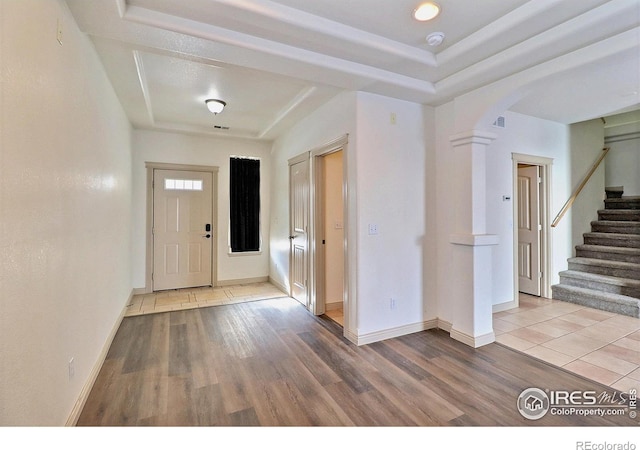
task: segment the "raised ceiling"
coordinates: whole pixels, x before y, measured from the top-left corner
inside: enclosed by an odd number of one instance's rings
[[[134,127],[269,140],[343,90],[359,90],[435,106],[472,90],[534,68],[544,68],[546,74],[512,110],[565,123],[574,122],[638,107],[640,95],[640,0],[438,0],[443,12],[433,21],[422,23],[411,18],[419,0],[66,0],[82,31],[90,35],[115,89]],[[204,99],[222,98],[229,106],[215,117],[205,108]],[[430,47],[424,38],[434,30],[445,33],[445,40],[439,47]]]

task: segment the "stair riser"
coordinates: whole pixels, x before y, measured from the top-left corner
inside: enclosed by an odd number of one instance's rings
[[[624,295],[640,299],[640,288],[633,288],[626,286],[621,286],[593,280],[586,280],[578,278],[567,277],[560,275],[560,283],[564,285],[568,285],[585,288],[616,294]]]
[[[606,210],[598,213],[599,220],[618,221],[640,221],[640,210],[628,211],[621,213],[616,213],[609,210],[611,212],[607,212]]]
[[[611,237],[603,236],[591,236],[585,233],[584,238],[584,243],[590,245],[597,245],[618,247],[635,248],[640,248],[640,239],[619,239]]]
[[[621,278],[640,279],[640,269],[622,268],[582,264],[578,262],[569,262],[568,265],[569,270],[573,270],[578,271],[603,275],[612,276]]]
[[[634,224],[628,224],[624,222],[621,222],[617,224],[605,224],[598,222],[591,222],[591,228],[593,232],[613,233],[624,234],[629,234],[640,235],[640,225]]]
[[[605,209],[640,209],[640,200],[609,199],[605,199]]]
[[[560,300],[605,311],[613,312],[617,314],[621,314],[633,317],[640,317],[640,309],[636,306],[622,306],[609,303],[609,302],[591,298],[587,298],[575,295],[559,288],[552,289],[552,299]]]
[[[580,257],[613,261],[628,262],[633,263],[640,264],[640,255],[630,255],[626,254],[616,253],[601,251],[585,250],[577,248],[576,251],[576,256]]]

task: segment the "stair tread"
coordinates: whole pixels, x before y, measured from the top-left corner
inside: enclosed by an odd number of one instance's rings
[[[640,255],[640,248],[626,247],[610,246],[591,244],[580,244],[575,247],[578,249],[595,251],[615,253],[620,253],[634,255]]]
[[[622,261],[608,260],[592,258],[579,257],[568,258],[568,262],[578,263],[588,265],[606,266],[611,267],[625,268],[636,269],[640,270],[640,264]]]
[[[612,284],[620,286],[627,286],[640,287],[640,280],[628,278],[616,277],[608,275],[594,274],[594,273],[578,271],[569,269],[564,271],[560,272],[560,276],[584,279],[584,280],[597,281],[603,282],[608,284]]]
[[[593,224],[597,224],[615,226],[640,226],[640,221],[625,221],[605,220],[597,220],[590,222]]]
[[[637,209],[600,209],[596,212],[600,213],[613,214],[638,214],[640,211]]]
[[[606,292],[592,289],[568,285],[559,284],[552,286],[552,289],[562,289],[567,291],[571,291],[593,297],[597,297],[609,301],[619,303],[640,305],[640,299],[635,298],[620,294]]]

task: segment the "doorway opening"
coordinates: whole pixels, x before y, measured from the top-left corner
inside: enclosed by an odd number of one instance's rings
[[[552,159],[548,158],[513,153],[513,191],[514,195],[513,208],[514,250],[514,290],[513,301],[506,308],[518,307],[520,293],[549,298],[550,294],[551,265],[550,218],[550,187]]]
[[[324,304],[325,314],[340,325],[344,327],[344,261],[345,257],[344,214],[343,149],[326,154],[316,156],[316,166],[317,172],[316,189],[318,236],[320,242],[316,254],[317,268],[316,301]]]
[[[325,314],[342,326],[345,337],[353,340],[355,301],[349,294],[349,242],[348,214],[349,210],[347,172],[347,149],[348,135],[331,142],[289,160],[290,194],[290,284],[291,296],[304,304],[311,313],[318,316]]]

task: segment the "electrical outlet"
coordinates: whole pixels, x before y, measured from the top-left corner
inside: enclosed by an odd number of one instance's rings
[[[377,235],[378,233],[378,225],[376,224],[369,224],[368,227],[368,234],[371,235]]]
[[[71,358],[68,363],[68,371],[69,381],[70,381],[74,378],[75,374],[75,363],[74,358]]]

